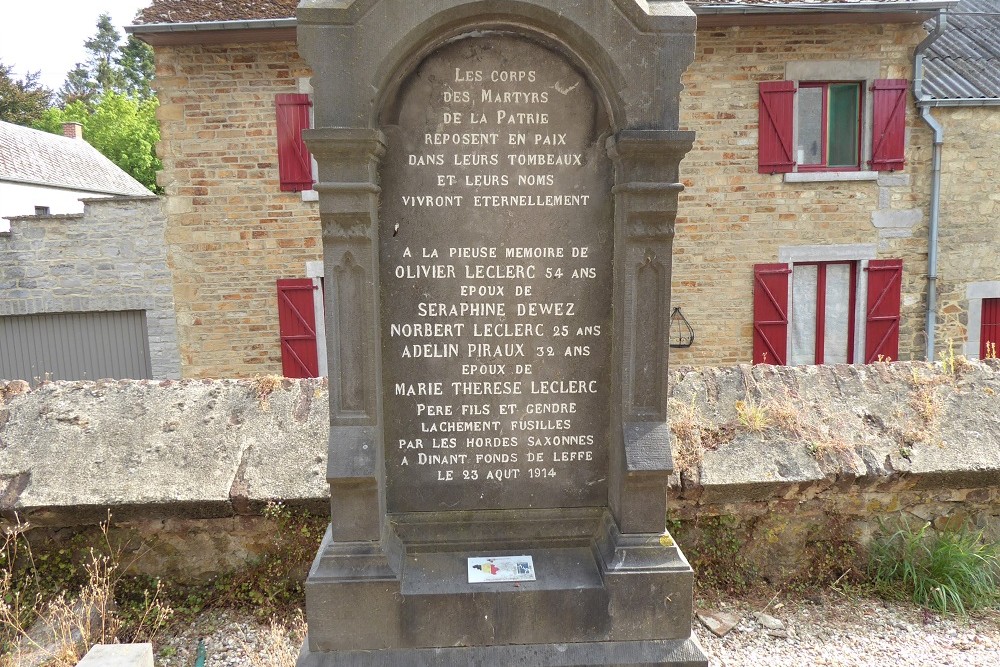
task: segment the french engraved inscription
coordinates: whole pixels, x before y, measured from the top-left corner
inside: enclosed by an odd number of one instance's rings
[[[383,167],[380,242],[386,477],[389,512],[602,505],[606,502],[610,396],[611,304],[613,240],[610,203],[611,169],[602,147],[606,125],[591,86],[562,56],[522,38],[490,33],[453,42],[431,55],[401,88],[397,119],[386,129],[390,147]]]

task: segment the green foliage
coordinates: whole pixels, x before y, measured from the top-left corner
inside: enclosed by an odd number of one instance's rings
[[[919,605],[943,613],[952,612],[964,615],[973,610],[988,607],[1000,601],[1000,543],[987,541],[981,531],[977,532],[964,527],[960,530],[929,533],[930,523],[925,523],[917,530],[901,520],[895,531],[882,526],[881,532],[872,543],[869,568],[869,574],[877,591],[886,596],[906,595]]]
[[[829,587],[839,590],[846,586],[853,587],[862,584],[865,577],[863,561],[859,567],[859,548],[856,540],[843,516],[837,515],[827,515],[822,522],[813,526],[807,536],[805,552],[809,566],[791,584],[792,588],[802,590],[818,587]]]
[[[38,83],[39,72],[28,73],[24,79],[15,79],[12,73],[14,68],[0,63],[0,121],[29,126],[39,119],[51,101],[52,91]]]
[[[62,109],[52,107],[44,113],[36,128],[57,134],[62,134],[62,124],[66,122],[80,122],[83,126],[85,140],[134,178],[154,192],[158,190],[155,182],[156,172],[163,166],[155,154],[155,145],[159,140],[159,127],[154,114],[159,103],[154,99],[141,100],[114,92],[109,92],[102,96],[91,111],[82,100],[71,103]]]
[[[220,578],[216,587],[220,594],[218,601],[228,606],[247,607],[262,619],[303,605],[305,576],[328,523],[327,517],[318,517],[303,511],[292,510],[280,503],[268,503],[263,514],[275,524],[274,538],[268,549],[244,568]]]
[[[116,66],[116,55],[121,36],[114,27],[108,13],[103,13],[98,17],[97,30],[94,36],[84,42],[84,46],[91,53],[89,65],[101,93],[120,90],[123,82],[121,72]]]
[[[122,68],[117,61],[121,36],[114,27],[109,14],[103,13],[99,16],[96,26],[96,33],[83,43],[89,54],[87,63],[78,63],[68,74],[65,82],[59,93],[60,103],[64,106],[80,101],[89,107],[107,92],[125,92],[125,84],[126,78]]]
[[[87,575],[83,559],[93,542],[93,537],[80,532],[59,546],[34,554],[24,531],[16,529],[6,536],[0,550],[0,569],[2,598],[0,602],[21,625],[27,626],[37,617],[40,606],[52,600],[61,592],[79,590],[86,581]],[[0,626],[0,655],[6,645],[15,639],[16,624],[3,622]]]
[[[219,607],[244,609],[261,618],[284,615],[303,605],[305,576],[328,524],[328,517],[314,515],[302,510],[293,510],[280,503],[269,503],[264,510],[264,515],[274,526],[273,539],[266,549],[243,567],[220,575],[208,584],[188,586],[171,585],[165,592],[176,619],[180,621],[188,620],[204,610]]]
[[[34,545],[28,539],[29,525],[18,524],[6,534],[0,549],[0,655],[8,655],[18,639],[32,643],[27,630],[44,613],[46,625],[55,628],[59,641],[87,646],[65,646],[66,654],[53,655],[56,664],[63,664],[67,656],[81,657],[92,642],[149,641],[165,624],[172,611],[159,600],[160,585],[158,581],[148,578],[126,577],[124,572],[128,565],[123,557],[130,547],[127,543],[114,546],[109,537],[110,517],[97,529],[88,529],[68,537],[55,535]],[[85,608],[98,610],[101,616],[97,634],[92,633],[88,622],[79,619],[74,600]]]
[[[151,82],[155,74],[154,57],[152,47],[138,39],[133,35],[129,35],[126,44],[121,49],[116,61],[120,69],[122,79],[121,86],[123,92],[132,97],[142,100],[147,100],[153,97]]]
[[[154,114],[158,104],[152,93],[151,81],[154,74],[153,55],[150,47],[131,36],[124,46],[107,13],[99,15],[94,35],[84,43],[90,57],[86,63],[78,63],[69,73],[59,93],[60,107],[46,109],[33,120],[33,127],[57,134],[62,134],[62,123],[78,122],[83,125],[84,139],[114,163],[153,192],[159,192],[155,179],[156,172],[163,167],[155,152],[155,146],[159,139],[159,126]]]
[[[84,104],[88,109],[98,94],[96,82],[92,80],[90,72],[86,65],[82,63],[76,63],[73,69],[68,72],[65,80],[58,94],[59,104],[64,107],[77,102]]]
[[[681,544],[685,544],[685,552],[695,572],[695,578],[698,585],[729,593],[741,593],[750,589],[758,579],[759,572],[757,567],[747,556],[746,544],[752,526],[742,524],[736,516],[703,517],[693,521],[673,521],[668,523],[668,528]]]

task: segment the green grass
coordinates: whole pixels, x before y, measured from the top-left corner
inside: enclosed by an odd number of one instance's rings
[[[883,528],[872,544],[869,574],[877,592],[890,597],[908,596],[917,604],[938,612],[965,615],[974,610],[990,607],[1000,602],[1000,544],[985,539],[983,532],[970,530],[929,532],[930,523],[925,523],[917,530],[902,521],[895,530]]]

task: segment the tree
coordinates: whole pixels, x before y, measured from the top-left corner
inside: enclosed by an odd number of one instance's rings
[[[121,36],[113,25],[109,14],[104,13],[99,16],[96,26],[96,33],[83,43],[89,54],[87,63],[79,63],[69,72],[59,94],[59,101],[64,106],[76,101],[82,101],[90,107],[96,103],[99,97],[108,92],[129,92],[130,86],[138,86],[141,75],[142,60],[137,47],[132,47],[133,53],[129,57],[131,70],[127,70],[119,61],[120,55],[125,53],[119,46]],[[135,81],[127,81],[130,75],[137,77]],[[139,58],[139,64],[131,62]]]
[[[121,71],[123,92],[144,100],[153,97],[151,82],[155,73],[154,57],[152,47],[138,39],[133,35],[129,35],[126,43],[115,60]]]
[[[38,121],[49,104],[52,97],[52,91],[38,83],[39,72],[28,73],[23,79],[15,79],[12,72],[12,66],[7,66],[0,62],[0,120],[20,125],[30,125]]]
[[[98,93],[97,85],[91,78],[89,69],[82,63],[77,63],[74,68],[67,75],[63,85],[60,89],[58,96],[60,105],[64,106],[79,101],[87,105],[91,105]]]
[[[97,34],[85,41],[84,46],[90,53],[89,68],[101,94],[111,91],[121,91],[123,82],[123,76],[117,65],[115,57],[119,50],[120,35],[114,27],[109,14],[103,12],[99,17],[97,24]]]
[[[159,140],[159,127],[154,113],[159,103],[152,94],[150,82],[154,72],[152,49],[131,35],[124,46],[120,46],[120,36],[113,26],[109,14],[99,16],[96,34],[84,43],[90,55],[86,63],[79,63],[69,72],[59,95],[61,108],[48,108],[34,127],[60,135],[65,122],[79,122],[83,127],[84,139],[118,166],[154,192],[158,191],[155,181],[155,173],[162,166],[155,154],[155,145]]]
[[[80,99],[67,105],[63,109],[49,108],[35,128],[61,135],[63,122],[77,122],[83,125],[84,139],[123,170],[154,192],[158,191],[155,180],[156,172],[163,166],[155,154],[155,146],[159,139],[159,127],[154,113],[158,103],[155,98],[140,100],[111,90],[100,97],[92,110]]]

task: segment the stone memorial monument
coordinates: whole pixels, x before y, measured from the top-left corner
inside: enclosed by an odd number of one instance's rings
[[[313,68],[315,128],[305,138],[319,165],[319,192],[325,256],[331,423],[329,470],[332,521],[306,582],[308,638],[298,665],[705,665],[705,656],[691,636],[692,570],[665,528],[667,478],[671,471],[666,384],[672,243],[680,161],[692,145],[693,133],[677,131],[681,74],[693,58],[695,17],[683,2],[643,0],[303,0],[297,12],[300,50]]]

